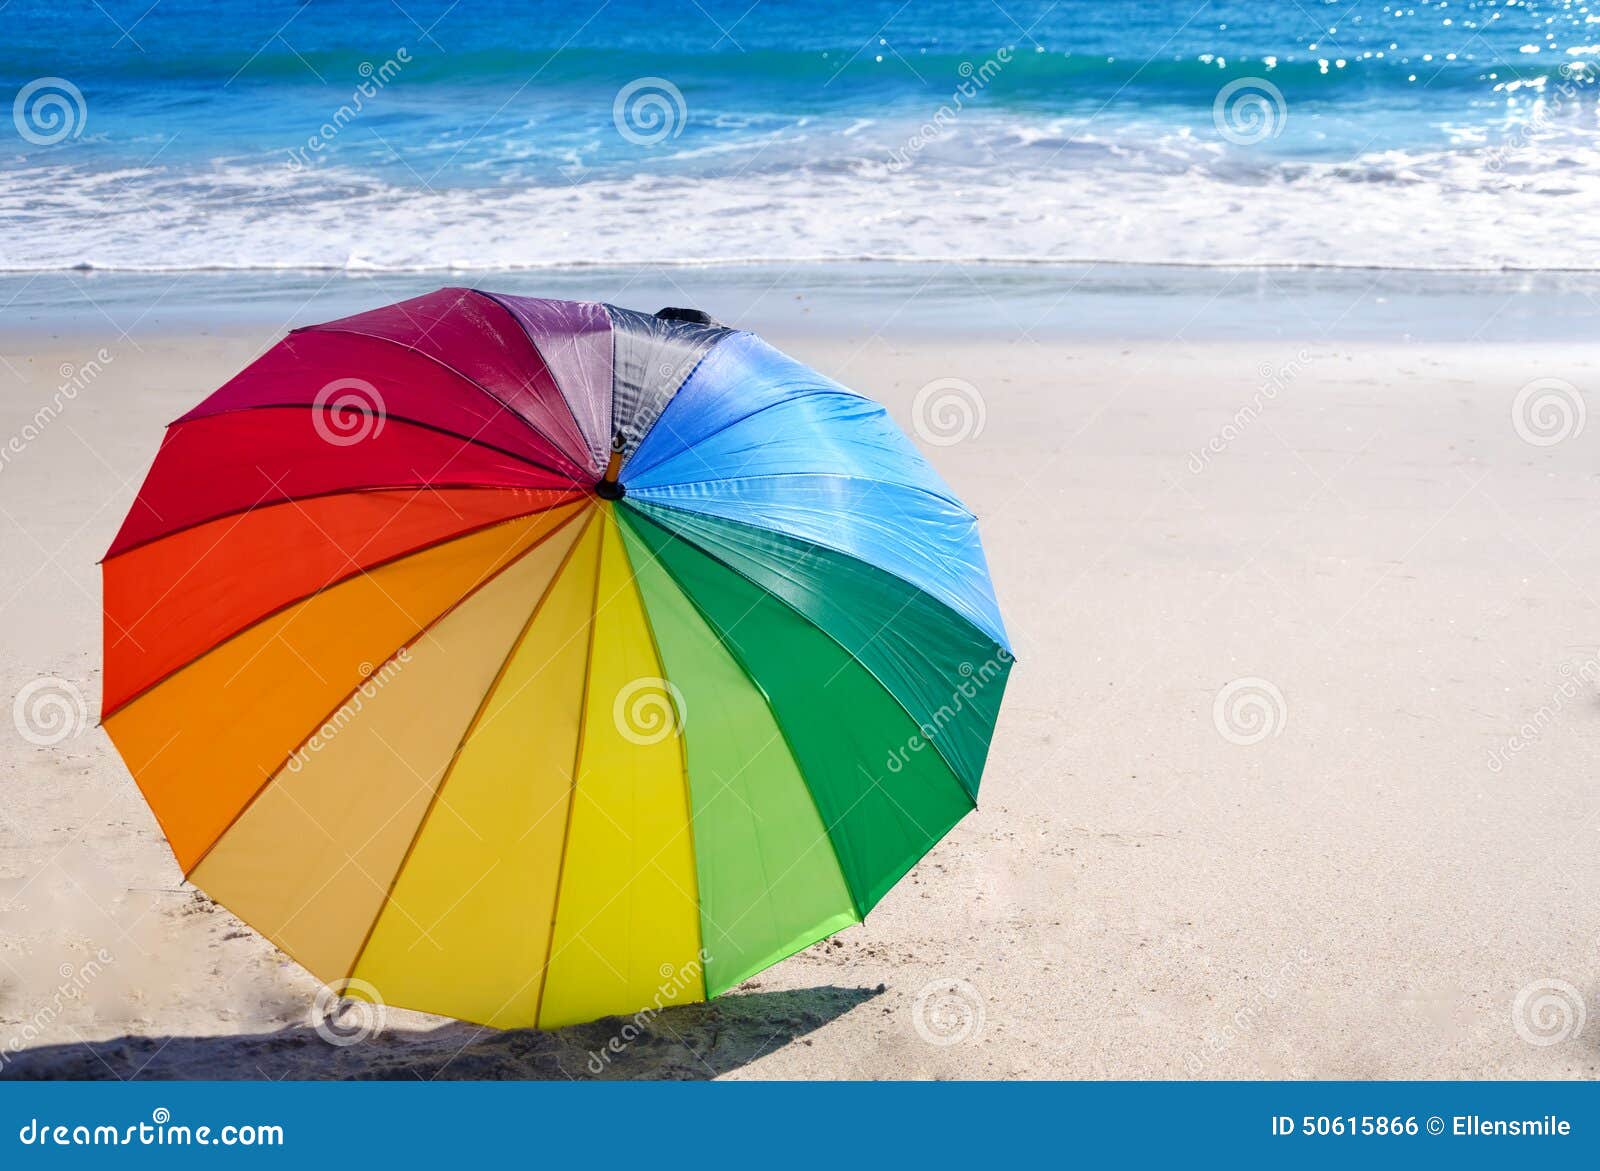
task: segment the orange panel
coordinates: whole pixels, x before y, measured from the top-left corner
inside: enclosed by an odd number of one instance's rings
[[[206,523],[108,559],[104,566],[105,630],[104,712],[109,713],[143,689],[260,618],[360,570],[499,521],[572,502],[575,494],[538,489],[406,489],[346,493],[281,503]]]
[[[408,653],[405,647],[444,613],[586,506],[576,504],[502,524],[431,548],[330,588],[256,625],[197,660],[107,718],[104,724],[161,824],[181,865],[187,872],[264,783],[344,702],[380,664]]]

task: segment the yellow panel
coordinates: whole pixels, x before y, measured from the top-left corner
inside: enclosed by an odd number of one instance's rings
[[[191,879],[326,982],[348,975],[462,737],[582,526],[569,525],[498,575],[398,658],[381,666],[327,726],[297,752],[193,871]],[[447,879],[457,892],[472,880],[477,871],[462,870]],[[434,806],[436,817],[449,817],[447,797]]]
[[[555,897],[582,711],[589,635],[601,543],[601,524],[591,523],[541,604],[480,712],[403,869],[354,974],[376,986],[388,1003],[414,1006],[497,1027],[531,1026],[535,1023]]]
[[[249,628],[191,664],[108,718],[104,725],[136,779],[185,871],[193,866],[267,780],[362,683],[366,671],[383,662],[458,601],[577,513],[584,504],[574,504],[435,546],[327,589]]]
[[[660,1005],[704,1000],[696,884],[679,721],[670,709],[655,707],[656,723],[647,718],[653,702],[664,698],[661,667],[616,523],[608,508],[603,512],[603,545],[578,771],[557,905],[555,931],[538,1024],[547,1028]]]

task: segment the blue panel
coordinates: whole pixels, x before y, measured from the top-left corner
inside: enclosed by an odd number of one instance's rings
[[[789,472],[830,473],[890,481],[923,488],[957,503],[954,495],[900,431],[880,405],[805,366],[747,332],[727,337],[706,354],[624,469],[622,479],[630,489],[714,479]]]

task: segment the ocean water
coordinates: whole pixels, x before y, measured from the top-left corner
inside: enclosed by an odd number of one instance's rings
[[[666,265],[962,261],[1009,266],[1119,264],[1500,271],[1600,269],[1600,4],[1514,0],[1053,3],[872,2],[510,3],[430,0],[361,4],[272,0],[10,0],[0,55],[0,267],[15,274],[95,268],[148,273],[244,269],[395,273]]]

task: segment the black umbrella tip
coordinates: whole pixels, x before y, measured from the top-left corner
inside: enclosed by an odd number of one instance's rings
[[[702,310],[680,307],[666,307],[657,311],[655,315],[659,320],[681,322],[703,325],[712,325],[716,324],[712,316]]]

